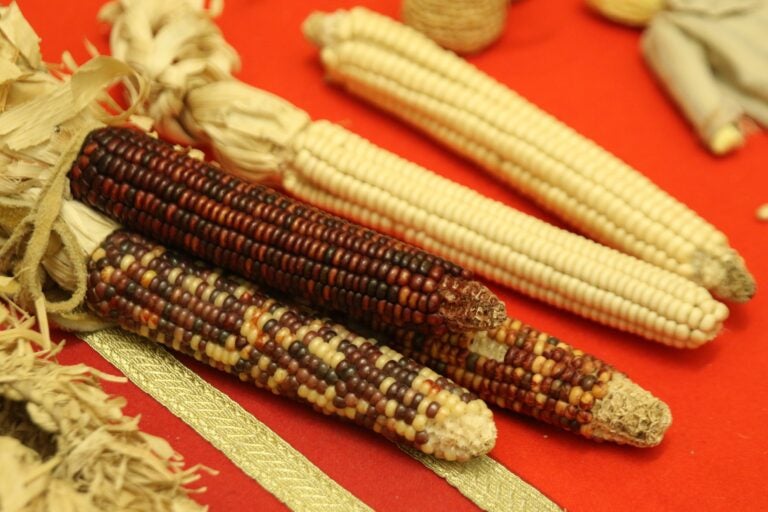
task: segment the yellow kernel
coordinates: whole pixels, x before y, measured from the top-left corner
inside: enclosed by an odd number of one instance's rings
[[[544,364],[541,369],[541,374],[546,377],[550,376],[554,367],[556,363],[553,359],[548,359]]]
[[[591,392],[596,399],[600,399],[604,397],[606,393],[606,388],[605,384],[596,384],[592,387]]]
[[[135,257],[129,254],[124,256],[123,256],[120,261],[120,266],[121,270],[126,271],[127,271],[128,267],[135,261]]]
[[[315,355],[318,351],[318,347],[325,344],[325,341],[319,336],[315,336],[317,337],[313,337],[307,346],[309,352]]]
[[[180,268],[175,268],[170,271],[168,275],[167,280],[170,284],[175,284],[179,276],[181,275],[182,271]]]
[[[589,406],[590,405],[594,402],[594,398],[591,392],[585,392],[584,393],[581,397],[580,401],[581,405],[585,406]]]
[[[447,403],[451,394],[448,390],[442,389],[435,395],[434,396],[434,400],[438,402],[438,403],[442,405]]]
[[[115,268],[111,266],[106,266],[100,273],[100,279],[105,282],[109,282],[111,280],[111,276],[114,274]]]
[[[345,358],[344,354],[343,354],[339,352],[336,352],[331,356],[330,361],[330,365],[333,369],[334,368],[340,364]]]
[[[293,342],[294,340],[291,335],[290,329],[286,327],[282,327],[275,333],[275,341],[283,347],[287,349]]]
[[[390,386],[395,383],[395,379],[392,377],[387,377],[380,383],[379,387],[379,391],[382,393],[386,395],[387,392]]]
[[[579,386],[575,386],[571,388],[569,395],[569,403],[573,405],[577,405],[578,404],[584,390]]]
[[[417,414],[412,422],[412,426],[418,431],[422,431],[426,427],[427,421],[427,417],[423,414]]]
[[[92,254],[91,256],[91,260],[98,261],[106,257],[106,251],[102,247],[98,247]]]
[[[396,400],[392,399],[391,399],[387,401],[385,409],[385,415],[389,418],[390,418],[394,417],[398,404]]]

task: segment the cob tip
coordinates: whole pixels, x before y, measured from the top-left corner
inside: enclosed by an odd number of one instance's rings
[[[606,396],[594,405],[592,410],[593,420],[591,424],[593,431],[593,437],[609,440],[622,444],[627,444],[639,447],[651,447],[659,444],[672,421],[670,409],[665,403],[622,374],[616,372],[608,383]]]
[[[718,256],[703,252],[699,254],[699,258],[694,260],[694,268],[702,283],[713,291],[714,295],[722,299],[741,303],[749,301],[756,292],[756,282],[747,268],[743,259],[735,250],[730,249]]]
[[[341,18],[347,11],[340,10],[333,13],[328,13],[317,11],[311,13],[305,20],[302,25],[302,32],[307,39],[315,45],[320,48],[333,44],[333,35],[337,33],[333,25],[339,22]]]
[[[501,324],[507,317],[505,305],[487,287],[476,281],[446,277],[440,290],[441,301],[440,312],[445,318],[447,326],[451,332],[481,331],[493,328]]]
[[[708,140],[709,149],[716,155],[724,155],[744,145],[745,141],[743,133],[733,124],[728,124],[718,129]]]
[[[497,435],[497,431],[491,410],[480,400],[476,399],[460,410],[452,410],[449,416],[442,421],[428,424],[425,429],[431,439],[435,440],[432,448],[436,457],[446,460],[463,462],[487,453],[494,447]],[[475,409],[474,413],[471,409]]]

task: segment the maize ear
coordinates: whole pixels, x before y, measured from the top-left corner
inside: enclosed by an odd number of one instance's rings
[[[221,267],[326,309],[340,311],[375,328],[390,323],[423,332],[439,333],[483,329],[498,325],[505,317],[504,305],[485,287],[471,278],[471,274],[458,266],[373,231],[349,223],[288,198],[266,187],[247,184],[177,150],[170,145],[132,129],[102,128],[89,133],[70,172],[72,196],[126,226]]]
[[[755,284],[740,255],[729,245],[725,235],[680,202],[672,198],[640,173],[454,54],[444,50],[418,32],[395,21],[362,8],[328,14],[315,13],[306,20],[303,31],[321,49],[321,57],[329,79],[421,129],[439,141],[477,163],[596,240],[696,281],[724,299],[746,301],[754,294]]]
[[[92,255],[88,265],[89,278],[86,302],[94,312],[126,329],[189,355],[204,363],[260,387],[309,405],[319,412],[351,420],[390,439],[443,459],[463,461],[490,451],[495,441],[496,431],[491,412],[483,401],[460,386],[388,348],[354,334],[342,327],[308,315],[263,294],[246,282],[217,273],[202,264],[173,253],[139,235],[120,230],[112,233]]]
[[[448,377],[474,392],[488,403],[523,414],[579,434],[587,438],[645,447],[658,445],[671,422],[671,414],[666,404],[599,359],[572,347],[556,338],[509,317],[501,326],[489,331],[437,337],[424,337],[412,332],[396,330],[387,342],[392,348]]]

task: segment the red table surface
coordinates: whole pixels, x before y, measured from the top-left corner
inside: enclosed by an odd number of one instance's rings
[[[695,351],[677,351],[591,323],[494,285],[512,314],[614,364],[670,405],[675,420],[661,446],[644,450],[591,442],[506,411],[495,411],[499,437],[491,456],[569,510],[729,510],[759,510],[768,508],[765,478],[768,467],[768,410],[764,372],[768,371],[766,295],[759,293],[749,304],[733,306],[724,330],[716,342]],[[638,51],[639,32],[608,23],[589,12],[581,0],[525,0],[511,4],[506,31],[499,42],[471,61],[639,169],[727,233],[733,246],[745,256],[760,285],[768,281],[768,225],[756,221],[755,209],[768,200],[768,136],[753,135],[744,149],[726,158],[713,158],[699,145],[692,132],[649,73]],[[400,1],[328,0],[303,1],[229,0],[219,22],[228,41],[241,53],[243,64],[240,79],[283,96],[316,117],[336,121],[390,150],[515,207],[552,222],[553,218],[475,168],[392,118],[324,83],[316,50],[300,35],[300,22],[314,9],[330,10],[361,4],[397,17]],[[209,382],[226,392],[352,493],[377,510],[474,510],[475,506],[434,474],[371,432],[317,415],[304,406],[291,403],[189,361]],[[144,430],[167,437],[190,463],[201,462],[220,471],[220,475],[202,479],[208,490],[197,498],[215,510],[282,510],[283,506],[177,418],[132,385],[106,385],[108,391],[128,397],[127,414],[141,414]],[[82,43],[85,37],[106,54],[108,27],[95,21],[101,0],[53,3],[46,0],[19,0],[20,6],[43,39],[44,58],[55,61],[67,49],[82,62],[87,56]],[[60,360],[66,363],[82,362],[116,372],[84,343],[71,338]]]

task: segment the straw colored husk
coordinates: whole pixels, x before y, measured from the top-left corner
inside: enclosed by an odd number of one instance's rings
[[[33,329],[36,320],[5,300],[0,305],[0,509],[5,512],[22,511],[78,511],[117,510],[148,511],[152,510],[195,511],[206,509],[188,496],[203,489],[193,490],[187,486],[199,478],[200,466],[185,468],[181,457],[164,440],[138,430],[138,418],[123,416],[124,398],[107,395],[99,385],[100,380],[122,383],[125,379],[110,376],[84,365],[63,366],[57,363],[55,357],[62,347],[52,345],[48,336]]]

